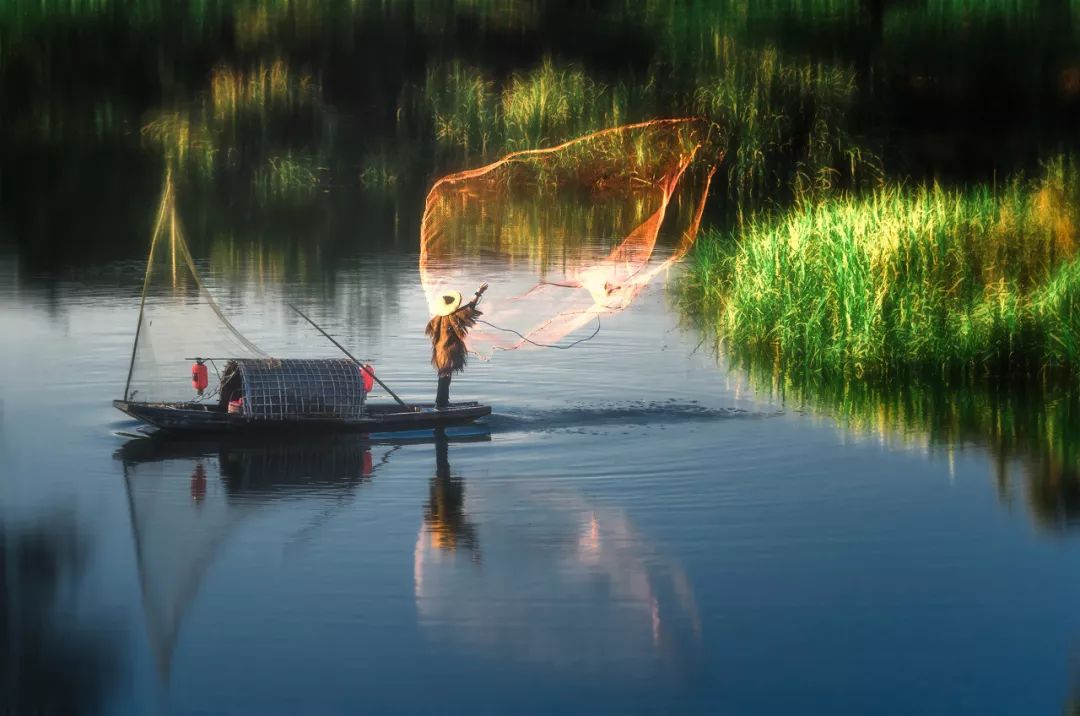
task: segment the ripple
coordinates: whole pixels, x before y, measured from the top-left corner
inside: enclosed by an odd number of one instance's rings
[[[734,408],[710,408],[694,402],[673,402],[634,401],[621,403],[599,404],[581,404],[568,407],[542,410],[525,410],[494,413],[488,420],[493,432],[526,431],[542,432],[556,430],[605,426],[657,426],[678,423],[729,420],[762,419],[779,416],[781,412],[757,412]]]

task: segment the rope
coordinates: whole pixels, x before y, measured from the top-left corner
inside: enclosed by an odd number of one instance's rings
[[[546,348],[550,348],[562,350],[566,350],[586,341],[590,340],[598,335],[600,328],[600,318],[598,314],[596,317],[596,328],[592,334],[586,337],[577,340],[565,345],[544,344],[532,340],[523,334],[513,329],[498,326],[482,319],[477,319],[478,322],[500,331],[512,333],[516,335],[522,340],[537,347]]]
[[[268,358],[269,356],[237,330],[223,313],[202,281],[198,270],[188,247],[182,230],[176,217],[174,205],[171,212],[171,218],[177,234],[181,256],[187,265],[195,282],[207,304],[224,326],[239,342],[245,350],[257,357]]]

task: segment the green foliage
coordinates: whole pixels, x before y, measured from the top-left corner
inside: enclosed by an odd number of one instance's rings
[[[323,102],[321,87],[311,74],[293,70],[281,59],[254,63],[246,70],[225,64],[215,67],[209,76],[208,89],[196,105],[156,113],[143,126],[142,135],[150,146],[162,152],[170,165],[208,180],[225,171],[249,173],[259,200],[278,198],[296,202],[312,196],[321,182],[309,152],[297,151],[290,147],[290,136],[298,125],[309,125],[324,132],[330,112]]]
[[[486,156],[493,133],[497,131],[499,122],[497,100],[493,82],[485,77],[479,69],[456,62],[447,68],[429,70],[422,94],[422,102],[430,116],[436,141],[445,147],[458,148],[466,155]]]
[[[1048,164],[1046,176],[1038,182],[1013,181],[997,192],[985,187],[967,191],[950,191],[939,186],[880,189],[864,197],[841,196],[824,201],[801,203],[786,216],[754,220],[728,234],[713,232],[700,240],[685,287],[689,302],[706,307],[724,337],[805,369],[836,373],[883,374],[903,368],[989,372],[1057,366],[1080,372],[1080,312],[1076,311],[1080,272],[1076,264],[1080,172],[1074,162],[1058,159]]]
[[[321,184],[320,175],[323,171],[313,157],[288,154],[282,156],[271,156],[263,166],[255,170],[253,180],[256,196],[264,204],[275,202],[302,202],[311,198],[319,191]]]
[[[530,72],[514,73],[500,86],[477,68],[455,63],[447,70],[429,72],[417,104],[429,118],[435,140],[445,148],[458,151],[464,156],[482,158],[515,150],[549,146],[589,132],[626,121],[631,114],[628,104],[632,91],[626,86],[609,87],[593,80],[580,68],[573,65],[557,65],[548,57]],[[647,95],[652,84],[647,82],[636,94]]]
[[[838,188],[867,184],[881,177],[878,159],[849,135],[847,119],[854,105],[855,73],[850,67],[786,58],[773,46],[757,49],[724,37],[718,38],[716,61],[683,93],[664,86],[656,66],[641,81],[610,86],[595,81],[579,67],[554,63],[549,57],[530,72],[512,74],[501,85],[476,68],[455,64],[446,72],[430,72],[416,106],[428,116],[436,142],[469,158],[487,158],[514,150],[547,146],[597,130],[662,114],[702,117],[712,122],[727,151],[724,172],[717,189],[728,194],[741,216],[775,201],[824,196]],[[629,156],[640,164],[645,158]]]
[[[717,49],[720,69],[701,84],[694,94],[695,111],[715,122],[730,137],[726,164],[728,192],[739,208],[760,206],[765,200],[786,197],[810,198],[825,195],[838,186],[848,186],[880,176],[876,159],[848,136],[846,116],[852,111],[856,82],[853,68],[786,59],[772,46],[759,50],[743,48],[729,38],[722,38]]]

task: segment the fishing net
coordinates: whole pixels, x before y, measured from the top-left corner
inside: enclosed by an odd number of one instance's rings
[[[239,332],[224,315],[204,283],[189,249],[175,206],[175,192],[171,181],[167,180],[155,222],[147,264],[125,399],[140,402],[190,400],[214,400],[220,372],[229,358],[259,358],[267,355]],[[209,387],[202,396],[197,395],[191,380],[191,358],[208,358]]]
[[[723,152],[714,127],[696,118],[657,120],[603,130],[550,148],[515,152],[485,166],[439,178],[427,196],[421,230],[420,276],[432,314],[442,294],[455,289],[467,297],[482,281],[491,284],[483,302],[484,321],[470,333],[470,350],[485,357],[495,350],[570,344],[575,333],[596,322],[600,316],[627,308],[644,287],[686,253],[695,240],[712,176]]]

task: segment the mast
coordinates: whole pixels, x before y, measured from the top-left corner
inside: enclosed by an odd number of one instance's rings
[[[151,246],[147,260],[139,313],[128,373],[125,385],[123,400],[127,401],[129,397],[130,386],[142,325],[147,293],[149,286],[155,250],[165,219],[167,207],[173,205],[173,189],[170,167],[167,171],[161,203],[152,236]]]

